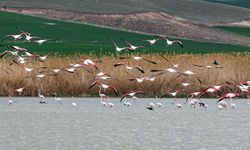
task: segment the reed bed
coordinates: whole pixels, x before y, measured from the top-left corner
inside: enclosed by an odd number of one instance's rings
[[[32,67],[37,68],[41,67],[56,68],[62,68],[70,64],[78,62],[82,58],[88,58],[94,60],[100,60],[101,62],[97,63],[99,71],[90,66],[84,66],[84,68],[79,68],[72,74],[64,71],[59,73],[57,76],[46,76],[43,78],[38,78],[35,76],[40,71],[49,70],[47,69],[36,69],[30,73],[26,73],[21,65],[14,64],[10,66],[11,59],[9,58],[1,59],[0,64],[0,68],[7,70],[10,74],[2,71],[0,75],[0,96],[17,95],[13,90],[21,87],[25,87],[24,91],[20,96],[37,96],[38,89],[41,89],[43,95],[48,96],[55,92],[56,92],[61,96],[98,96],[98,85],[90,90],[89,87],[93,81],[94,75],[100,71],[110,74],[115,79],[104,81],[99,81],[102,83],[115,85],[120,94],[130,90],[143,90],[146,94],[144,95],[149,97],[171,92],[181,88],[179,82],[190,82],[195,83],[191,86],[184,90],[188,92],[204,89],[208,86],[225,84],[225,81],[245,81],[250,80],[250,56],[242,54],[211,54],[193,55],[189,54],[177,55],[163,55],[175,64],[184,61],[178,69],[181,72],[188,70],[193,71],[201,79],[202,83],[201,85],[195,77],[181,77],[175,80],[172,80],[178,75],[167,72],[157,77],[154,82],[147,81],[142,83],[138,83],[135,81],[129,81],[130,76],[123,71],[124,67],[118,67],[114,68],[113,65],[118,62],[124,62],[128,65],[135,66],[141,66],[145,71],[144,75],[137,70],[127,71],[137,77],[141,77],[153,75],[154,73],[150,72],[151,69],[164,69],[172,66],[159,56],[159,54],[146,54],[141,56],[158,63],[155,65],[142,60],[138,61],[132,60],[133,59],[120,60],[118,55],[97,57],[93,55],[84,55],[64,57],[56,56],[51,56],[44,62],[35,62],[25,65],[28,67]],[[194,67],[192,64],[207,65],[211,65],[214,60],[218,61],[220,65],[224,67],[223,69],[215,68],[210,69]],[[112,91],[108,90],[107,93],[113,95]]]

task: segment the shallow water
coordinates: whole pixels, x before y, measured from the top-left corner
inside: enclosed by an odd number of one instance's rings
[[[169,99],[162,99],[163,107],[152,111],[145,109],[147,103],[157,101],[154,99],[141,99],[135,103],[131,101],[133,105],[129,108],[125,107],[119,103],[119,99],[110,99],[116,106],[113,108],[103,108],[98,98],[76,98],[72,99],[78,104],[76,109],[71,107],[72,98],[64,98],[64,105],[58,105],[52,98],[48,98],[48,104],[38,104],[39,98],[13,98],[14,104],[9,106],[7,102],[8,98],[0,98],[0,150],[13,150],[42,149],[42,150],[97,149],[103,150],[110,149],[121,150],[125,149],[132,150],[157,149],[161,150],[166,149],[188,149],[192,150],[197,149],[214,149],[218,150],[231,149],[250,149],[250,105],[247,104],[247,100],[237,100],[237,106],[235,110],[230,109],[219,111],[216,106],[216,100],[210,99],[204,100],[209,106],[208,110],[199,109],[192,109],[187,105],[184,104],[184,99],[177,100],[185,106],[180,110],[176,109]]]

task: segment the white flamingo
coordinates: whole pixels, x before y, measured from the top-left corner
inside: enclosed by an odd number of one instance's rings
[[[8,101],[9,105],[12,105],[13,103],[12,99],[11,101],[11,96],[8,96],[9,100]]]
[[[51,95],[54,95],[54,98],[58,105],[59,104],[63,104],[63,100],[61,98],[57,97],[57,93],[55,92]]]
[[[41,89],[38,89],[38,97],[42,100],[38,103],[46,103],[44,100],[44,95],[41,94]]]
[[[72,100],[71,98],[72,102],[71,104],[73,108],[76,108],[77,106],[76,102],[73,101],[73,97]]]
[[[150,110],[154,110],[155,106],[155,104],[151,102],[152,103],[148,103],[146,108]]]

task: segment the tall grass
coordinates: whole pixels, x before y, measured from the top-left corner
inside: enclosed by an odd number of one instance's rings
[[[209,86],[223,84],[227,81],[235,80],[238,81],[245,81],[250,80],[250,56],[241,54],[213,54],[193,55],[189,54],[177,55],[165,55],[172,63],[179,63],[183,60],[187,60],[181,64],[178,70],[181,72],[183,71],[190,70],[197,74],[202,81],[202,85],[193,77],[180,77],[174,81],[173,79],[178,75],[166,72],[165,74],[156,77],[154,82],[147,81],[142,83],[133,82],[128,80],[130,77],[120,68],[124,67],[113,67],[114,64],[122,61],[131,66],[141,66],[145,71],[144,75],[136,70],[128,71],[132,74],[137,77],[149,76],[155,74],[150,72],[150,69],[162,69],[171,67],[169,63],[168,63],[157,54],[152,55],[149,54],[141,56],[154,61],[158,63],[156,65],[143,61],[136,61],[131,59],[121,60],[116,55],[97,57],[93,55],[84,55],[64,57],[52,56],[48,58],[46,62],[34,62],[30,64],[26,64],[27,67],[32,67],[37,68],[45,66],[49,68],[62,68],[72,63],[76,63],[81,58],[99,59],[99,60],[103,61],[97,64],[100,70],[98,70],[110,74],[115,80],[101,81],[101,82],[107,84],[111,84],[115,86],[121,94],[130,90],[144,90],[146,96],[153,96],[174,91],[182,87],[178,84],[181,82],[194,82],[193,86],[186,89],[188,92],[203,89]],[[85,69],[79,68],[72,74],[64,71],[55,76],[48,76],[40,79],[34,76],[39,73],[37,72],[42,71],[37,69],[30,73],[26,73],[23,67],[15,64],[10,66],[11,59],[7,58],[0,60],[0,68],[9,71],[10,75],[2,71],[0,75],[0,96],[17,95],[13,90],[22,87],[26,87],[22,95],[25,96],[36,96],[38,89],[42,89],[42,94],[46,95],[50,95],[54,92],[58,92],[60,96],[89,96],[98,95],[98,87],[96,86],[90,90],[87,88],[91,85],[94,75],[99,72],[90,66],[84,66]],[[212,65],[213,60],[217,60],[224,68],[220,69],[209,69],[195,67],[191,64]],[[114,94],[109,89],[107,94]]]

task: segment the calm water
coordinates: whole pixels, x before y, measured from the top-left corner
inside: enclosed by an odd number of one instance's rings
[[[162,99],[163,107],[154,111],[147,110],[145,107],[148,102],[154,102],[156,99],[141,99],[128,108],[120,104],[118,99],[110,100],[117,106],[114,108],[103,108],[98,98],[79,99],[73,99],[77,104],[77,109],[71,108],[71,98],[64,98],[64,105],[57,105],[53,98],[48,98],[49,104],[38,104],[39,98],[13,98],[14,102],[13,106],[8,106],[7,98],[0,98],[0,150],[33,150],[37,149],[46,150],[71,150],[95,149],[104,150],[108,149],[121,150],[126,149],[130,150],[157,149],[161,150],[172,149],[183,149],[187,150],[202,149],[214,149],[218,150],[231,149],[237,149],[250,150],[250,105],[248,105],[246,100],[238,100],[236,110],[231,109],[219,111],[217,109],[215,100],[204,100],[209,106],[208,110],[198,109],[190,109],[189,105],[184,105],[182,110],[178,110],[171,104],[171,100],[166,99]],[[184,99],[177,100],[184,104]]]

